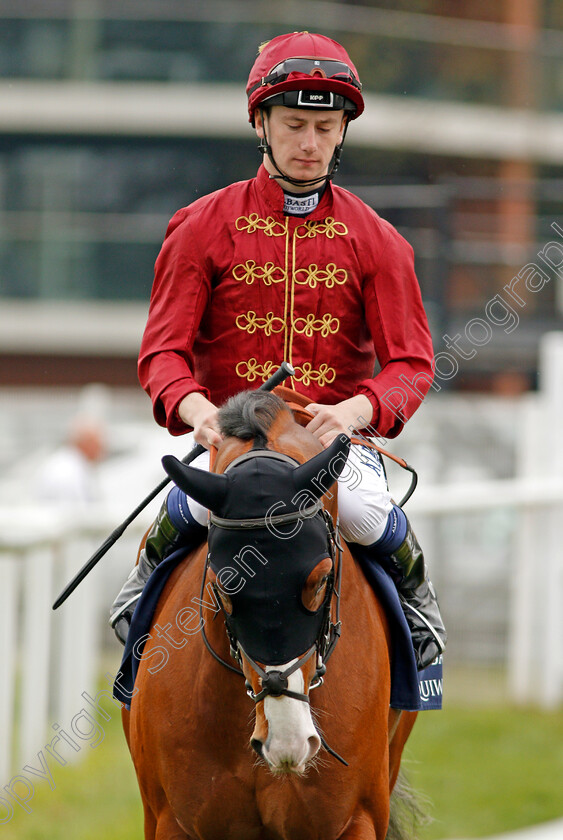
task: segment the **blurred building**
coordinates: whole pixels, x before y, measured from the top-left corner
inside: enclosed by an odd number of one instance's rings
[[[244,85],[259,42],[291,29],[319,30],[342,41],[356,61],[367,95],[366,113],[349,131],[338,182],[354,190],[399,228],[415,247],[417,267],[434,334],[439,388],[516,392],[534,385],[538,339],[545,330],[563,327],[563,6],[556,0],[506,0],[495,5],[481,0],[381,0],[375,3],[302,0],[273,4],[249,0],[0,0],[0,385],[79,385],[92,381],[136,387],[136,356],[147,309],[154,262],[171,214],[200,195],[255,173],[259,159],[245,113]]]

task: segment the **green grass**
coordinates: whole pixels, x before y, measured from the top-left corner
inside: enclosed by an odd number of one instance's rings
[[[563,777],[563,711],[552,713],[495,706],[483,708],[447,708],[441,712],[428,712],[420,715],[404,755],[403,767],[412,786],[430,800],[429,812],[434,821],[421,832],[421,836],[430,840],[442,838],[468,838],[488,836],[563,817],[562,781]]]
[[[111,840],[143,840],[143,816],[135,774],[121,726],[119,709],[110,703],[104,703],[112,719],[108,722],[98,719],[105,733],[104,739],[94,749],[84,742],[78,763],[61,766],[52,761],[48,762],[56,786],[53,791],[46,779],[34,779],[35,792],[28,804],[33,813],[27,813],[20,805],[15,805],[14,814],[10,821],[0,825],[0,840]],[[65,752],[60,748],[61,756],[69,757],[71,751],[69,747]],[[19,785],[16,790],[23,798],[26,794]],[[39,768],[39,760],[31,763]]]
[[[460,675],[446,675],[446,703],[443,712],[428,712],[421,714],[405,751],[404,768],[413,787],[432,801],[430,812],[435,820],[420,833],[424,840],[483,837],[563,816],[561,789],[563,774],[563,709],[552,713],[510,707],[502,701],[502,691],[491,691],[491,675]],[[108,704],[111,722],[99,721],[105,732],[104,741],[94,748],[84,744],[85,759],[76,764],[52,767],[56,790],[51,790],[46,780],[35,779],[35,793],[29,804],[33,813],[27,813],[16,804],[13,818],[0,826],[0,840],[143,840],[142,811],[135,776],[121,727],[119,713]],[[466,685],[470,687],[471,705],[467,701]]]

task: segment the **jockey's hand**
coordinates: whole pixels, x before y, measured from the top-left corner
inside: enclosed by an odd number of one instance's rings
[[[343,432],[350,437],[353,430],[365,427],[371,421],[373,414],[373,408],[368,398],[364,395],[358,395],[333,405],[310,403],[305,409],[316,416],[305,427],[314,434],[325,448],[329,446],[337,435]]]
[[[192,392],[181,401],[178,407],[178,413],[182,421],[193,428],[195,441],[208,449],[212,446],[219,446],[222,440],[217,419],[218,408],[202,394],[198,392]]]

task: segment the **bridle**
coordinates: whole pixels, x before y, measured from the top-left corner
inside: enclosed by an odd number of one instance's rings
[[[220,664],[243,677],[242,663],[243,657],[261,680],[261,691],[255,693],[250,682],[246,681],[247,695],[257,703],[269,696],[276,697],[285,696],[310,704],[309,694],[295,692],[289,689],[289,677],[312,657],[316,655],[316,669],[308,690],[323,685],[326,663],[332,654],[341,634],[340,605],[340,592],[342,576],[342,561],[343,553],[338,520],[334,523],[329,513],[323,507],[320,499],[308,507],[284,514],[244,519],[227,519],[209,513],[209,523],[220,528],[230,530],[259,529],[270,529],[272,525],[287,524],[318,516],[322,517],[326,530],[329,555],[332,562],[332,568],[327,581],[327,589],[322,608],[324,612],[317,638],[308,650],[291,665],[284,670],[265,670],[246,653],[228,623],[228,616],[223,605],[219,588],[215,582],[211,583],[214,593],[224,615],[226,630],[230,645],[230,654],[239,667],[234,667],[215,652],[207,638],[202,612],[202,603],[207,573],[212,558],[208,552],[203,572],[199,605],[201,633],[205,645],[210,653]],[[263,457],[273,458],[290,463],[293,467],[299,463],[287,455],[269,450],[254,449],[236,458],[226,468],[225,473],[234,466],[250,458]],[[344,764],[348,763],[326,744],[320,735],[322,747]],[[335,621],[331,616],[333,598],[335,605]]]

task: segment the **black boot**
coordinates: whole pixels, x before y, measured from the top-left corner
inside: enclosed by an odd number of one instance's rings
[[[156,566],[178,548],[195,544],[203,540],[207,529],[199,525],[193,525],[193,533],[189,528],[180,532],[173,523],[168,512],[167,501],[165,499],[147,537],[145,545],[140,553],[138,562],[132,570],[110,609],[110,624],[120,642],[125,645],[133,613],[147,581]]]
[[[407,519],[407,532],[404,540],[394,552],[386,557],[391,567],[390,571],[396,583],[404,613],[411,632],[416,659],[419,670],[425,669],[445,648],[447,637],[433,585],[429,579],[423,553],[410,524]]]

